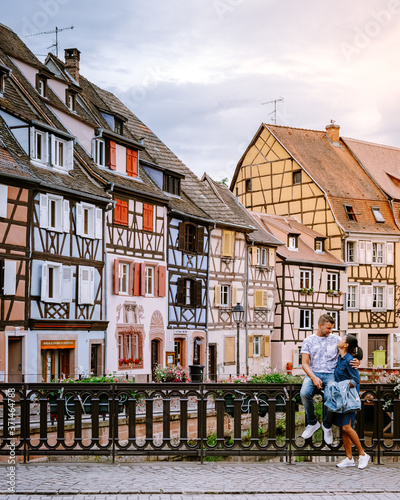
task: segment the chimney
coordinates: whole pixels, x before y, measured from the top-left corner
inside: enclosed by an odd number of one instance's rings
[[[65,49],[65,68],[79,86],[79,71],[80,51],[74,47],[70,49]]]
[[[340,139],[340,133],[339,135],[340,127],[340,126],[335,124],[334,119],[333,121],[332,119],[330,124],[326,126],[326,133],[329,139],[334,143],[339,143]]]

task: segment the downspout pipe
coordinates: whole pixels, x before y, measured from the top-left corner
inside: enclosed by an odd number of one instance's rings
[[[206,339],[205,354],[205,368],[206,380],[209,380],[210,376],[209,371],[209,308],[210,304],[209,297],[210,285],[209,287],[210,277],[210,268],[211,246],[211,240],[212,232],[216,227],[215,221],[213,227],[209,226],[208,242],[207,263],[206,293],[206,316],[205,335]]]
[[[248,337],[248,312],[249,282],[249,273],[250,265],[249,267],[250,255],[250,248],[252,248],[247,244],[246,259],[246,278],[245,301],[245,341],[246,363],[246,376],[250,375],[249,374],[249,366]],[[255,244],[253,241],[251,246]]]

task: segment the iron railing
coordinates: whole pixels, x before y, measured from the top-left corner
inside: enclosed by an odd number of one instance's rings
[[[284,457],[289,463],[299,456],[344,456],[339,429],[335,429],[333,445],[328,446],[323,442],[321,430],[316,432],[311,440],[304,441],[301,436],[305,423],[300,398],[300,384],[248,384],[222,383],[193,384],[115,383],[111,384],[51,383],[0,383],[0,456],[9,455],[11,449],[27,461],[32,457],[58,455],[104,455],[112,457],[147,455],[186,457],[201,461],[216,456],[245,456]],[[362,407],[357,417],[356,429],[364,449],[380,463],[383,456],[400,456],[400,398],[393,392],[394,384],[361,384]]]

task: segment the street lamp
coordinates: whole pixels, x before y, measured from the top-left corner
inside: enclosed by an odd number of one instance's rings
[[[233,307],[232,312],[232,317],[237,326],[236,350],[236,374],[239,378],[240,374],[240,370],[239,351],[239,334],[240,336],[239,329],[240,323],[242,322],[244,314],[244,310],[240,303],[238,303]]]

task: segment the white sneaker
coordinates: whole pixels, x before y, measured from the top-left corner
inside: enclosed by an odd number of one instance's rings
[[[354,467],[355,465],[354,458],[350,459],[346,457],[346,458],[342,460],[342,461],[335,465],[338,467],[341,468],[350,467]]]
[[[318,421],[316,424],[312,425],[307,425],[307,426],[302,434],[302,438],[306,439],[311,438],[315,431],[316,431],[320,428],[320,424]]]
[[[359,456],[358,467],[359,469],[363,469],[366,468],[370,460],[370,456],[367,454]]]
[[[324,440],[326,444],[331,445],[333,442],[333,435],[332,430],[330,427],[329,429],[324,427],[323,423],[322,426],[322,428],[324,436]]]

